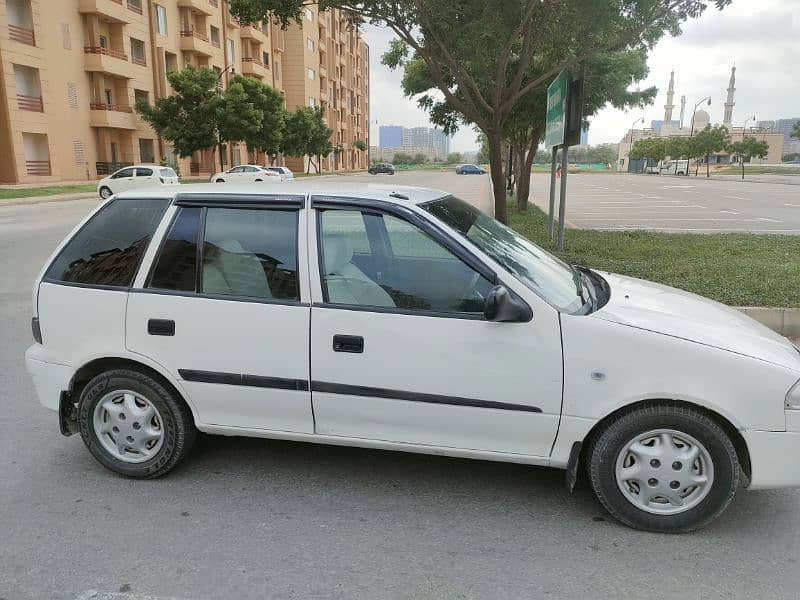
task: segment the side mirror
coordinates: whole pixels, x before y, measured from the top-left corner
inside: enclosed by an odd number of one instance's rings
[[[532,312],[530,307],[520,298],[515,294],[507,289],[504,285],[497,285],[490,290],[485,302],[484,315],[486,320],[494,322],[529,322],[532,318]]]

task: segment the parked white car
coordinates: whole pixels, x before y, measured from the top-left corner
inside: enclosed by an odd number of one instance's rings
[[[239,165],[225,171],[217,173],[211,177],[211,183],[237,183],[262,182],[277,183],[283,181],[283,177],[280,174],[258,165]]]
[[[282,176],[284,180],[289,180],[294,179],[294,173],[288,168],[284,166],[270,166],[266,168]]]
[[[146,188],[158,186],[170,186],[179,184],[179,177],[172,168],[153,165],[135,165],[125,167],[98,181],[97,190],[101,198],[106,199],[114,195],[128,190]]]
[[[396,186],[326,184],[297,182],[271,194],[252,186],[186,186],[125,193],[102,204],[68,235],[46,264],[33,287],[33,343],[25,358],[41,403],[56,412],[64,435],[78,433],[99,463],[128,477],[153,478],[167,473],[189,454],[196,431],[376,448],[566,468],[568,487],[584,469],[600,502],[623,524],[652,531],[687,531],[708,523],[726,509],[740,481],[754,489],[800,486],[800,353],[790,342],[733,309],[673,288],[563,263],[512,230],[444,191]]]

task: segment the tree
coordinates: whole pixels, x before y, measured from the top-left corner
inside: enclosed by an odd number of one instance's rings
[[[170,71],[167,76],[175,94],[157,99],[153,106],[142,100],[136,104],[136,110],[153,128],[160,136],[174,144],[175,150],[182,157],[190,156],[193,152],[218,146],[220,169],[224,169],[222,145],[225,141],[245,140],[251,149],[269,140],[264,140],[265,128],[282,120],[282,105],[263,100],[268,93],[240,77],[234,77],[226,91],[221,91],[218,87],[219,76],[215,71],[206,67],[197,68],[188,66],[180,71]]]
[[[355,148],[360,151],[365,151],[367,148],[366,143],[362,140],[360,139],[356,139],[353,143],[354,148]]]
[[[324,110],[320,107],[300,107],[286,117],[286,127],[281,146],[284,154],[291,156],[308,156],[307,171],[308,174],[315,156],[317,160],[316,167],[319,172],[320,161],[319,157],[330,153],[334,150],[329,139],[333,133],[324,122]]]
[[[792,131],[791,137],[798,138],[800,139],[800,121],[799,121],[795,123],[795,124]]]
[[[595,164],[605,164],[607,165],[616,163],[618,155],[615,145],[609,144],[601,144],[601,145],[590,147],[587,153],[587,162]]]
[[[710,177],[709,162],[709,156],[726,148],[729,141],[729,131],[724,125],[714,126],[707,125],[703,130],[695,134],[689,140],[689,150],[691,157],[696,158],[696,177],[699,165],[699,159],[704,158],[707,166],[707,177]]]
[[[425,155],[423,153],[419,152],[414,154],[413,159],[413,164],[424,164],[427,160]]]
[[[458,164],[462,162],[462,154],[459,152],[452,152],[447,155],[446,160],[447,164]]]
[[[280,152],[285,128],[286,114],[283,95],[273,88],[264,84],[255,78],[236,75],[232,79],[226,95],[240,86],[248,100],[260,114],[261,120],[260,125],[256,128],[247,126],[240,130],[238,139],[244,141],[249,151],[260,151],[271,157],[273,162],[276,155]]]
[[[545,2],[538,0],[507,0],[499,3],[478,0],[319,0],[320,9],[343,8],[356,18],[387,25],[410,50],[423,61],[434,84],[455,111],[486,134],[489,147],[489,160],[495,196],[495,214],[502,221],[506,220],[506,195],[502,161],[502,146],[505,126],[513,110],[524,96],[548,84],[562,70],[573,68],[600,53],[630,48],[651,47],[666,33],[678,34],[681,21],[699,16],[711,3],[721,9],[732,0],[557,0]],[[273,18],[286,22],[299,19],[304,0],[230,0],[231,13],[245,23]]]
[[[765,141],[759,140],[751,136],[744,136],[742,140],[737,142],[729,143],[726,150],[732,155],[738,156],[742,169],[742,178],[744,181],[745,175],[745,159],[749,162],[753,157],[762,158],[768,155],[769,149],[769,144]]]
[[[404,152],[396,152],[393,157],[393,164],[400,165],[409,165],[412,161],[412,157],[408,154]]]

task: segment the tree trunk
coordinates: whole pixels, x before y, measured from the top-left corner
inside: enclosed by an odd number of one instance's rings
[[[218,143],[218,151],[220,166],[220,171],[224,171],[223,152],[223,145],[221,140],[219,140]]]
[[[530,193],[530,185],[532,165],[538,148],[540,132],[536,131],[524,159],[520,165],[520,176],[517,187],[517,206],[520,211],[525,211],[527,210]]]
[[[503,223],[507,223],[506,198],[505,179],[503,171],[502,142],[500,132],[496,130],[485,131],[489,148],[489,157],[490,171],[494,195],[495,206],[494,207],[495,217]]]
[[[706,158],[706,162],[707,178],[711,177],[710,176],[710,168],[709,164],[708,155]]]

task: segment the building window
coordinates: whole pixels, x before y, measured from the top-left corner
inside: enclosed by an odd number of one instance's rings
[[[157,26],[157,30],[158,34],[165,36],[167,35],[167,15],[166,10],[163,6],[155,5]]]
[[[105,103],[108,105],[113,105],[113,94],[111,89],[105,89],[104,91],[104,95]]]
[[[220,47],[220,30],[214,26],[210,26],[210,38],[212,45],[218,48]]]
[[[265,66],[269,66],[269,62],[270,58],[269,53],[263,50],[262,55],[262,62]]]
[[[133,63],[141,65],[146,65],[145,46],[144,42],[140,40],[134,38],[130,38],[131,52],[131,58]]]
[[[281,66],[279,62],[275,62],[274,65],[274,74],[276,82],[281,80]]]
[[[99,35],[99,46],[102,48],[107,49],[108,47],[108,42],[107,37],[103,35]]]
[[[313,22],[314,18],[314,14],[312,10],[308,8],[305,8],[305,15],[307,20]]]
[[[309,37],[307,37],[307,49],[313,52],[315,49],[315,45],[314,40],[313,40]]]
[[[312,108],[316,107],[316,99],[313,97],[309,97],[308,101],[309,107],[313,107]]]
[[[235,62],[235,49],[234,40],[228,37],[227,42],[227,56],[229,64]]]
[[[310,68],[308,68],[307,71],[307,75],[309,80],[314,80],[315,78],[315,73],[314,69]]]
[[[135,104],[144,103],[149,105],[149,92],[146,90],[134,89],[134,98]]]
[[[140,159],[142,163],[155,163],[154,148],[154,144],[153,139],[140,138],[139,141]]]

